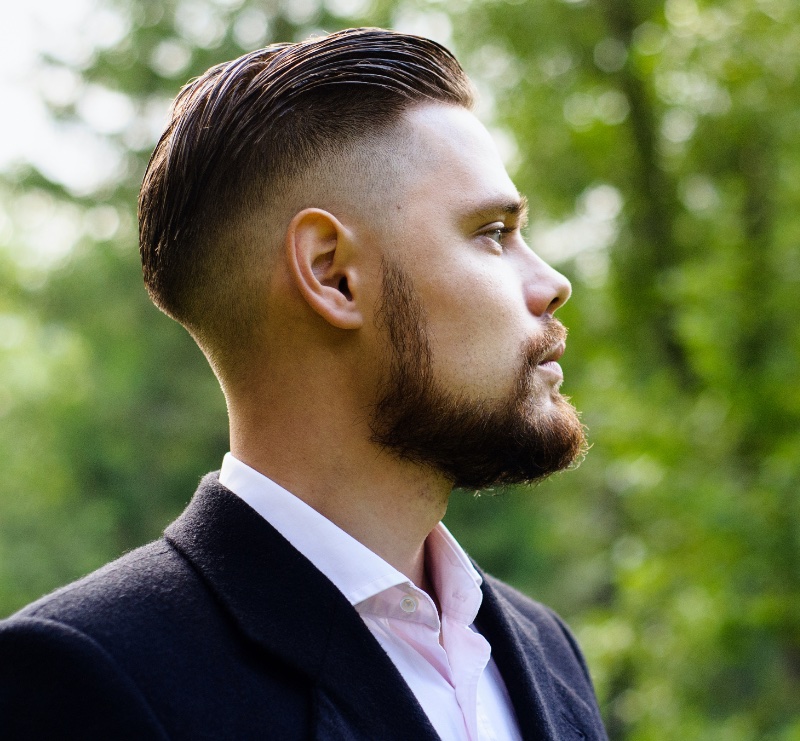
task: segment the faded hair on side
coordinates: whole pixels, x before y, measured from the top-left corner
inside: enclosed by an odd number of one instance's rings
[[[391,128],[409,106],[428,101],[472,107],[472,86],[451,52],[429,39],[373,28],[351,29],[297,43],[273,45],[212,68],[185,86],[174,101],[168,126],[157,145],[146,170],[139,199],[140,250],[145,283],[152,300],[163,311],[186,326],[196,337],[205,331],[202,323],[228,313],[227,322],[247,322],[240,309],[230,306],[232,273],[246,268],[248,257],[226,233],[279,197],[288,184],[330,155],[374,138]]]

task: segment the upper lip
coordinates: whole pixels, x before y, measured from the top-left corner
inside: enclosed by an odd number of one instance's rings
[[[556,361],[561,358],[565,351],[565,342],[561,341],[552,347],[548,352],[542,359],[539,364],[541,364],[552,361]]]

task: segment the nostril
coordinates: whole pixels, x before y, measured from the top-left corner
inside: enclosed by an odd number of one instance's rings
[[[548,309],[551,313],[568,301],[572,292],[571,282],[558,272],[559,284],[557,287],[556,294],[553,298]]]

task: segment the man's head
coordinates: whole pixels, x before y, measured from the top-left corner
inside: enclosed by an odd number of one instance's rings
[[[322,39],[267,49],[213,69],[183,90],[145,176],[140,204],[141,248],[147,287],[156,304],[187,327],[208,356],[229,396],[243,415],[279,418],[281,431],[302,415],[319,417],[320,444],[345,450],[344,437],[356,435],[406,461],[432,469],[456,484],[472,487],[535,480],[569,465],[584,448],[583,432],[574,410],[558,392],[564,331],[552,314],[569,297],[569,283],[528,249],[521,236],[526,206],[508,176],[489,135],[469,110],[472,101],[469,82],[452,55],[434,42],[375,29],[342,32]]]

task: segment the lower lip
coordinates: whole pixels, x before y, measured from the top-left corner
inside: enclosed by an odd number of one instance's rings
[[[538,365],[537,368],[541,369],[545,374],[550,376],[557,381],[563,381],[563,372],[561,366],[555,361],[548,361]]]

